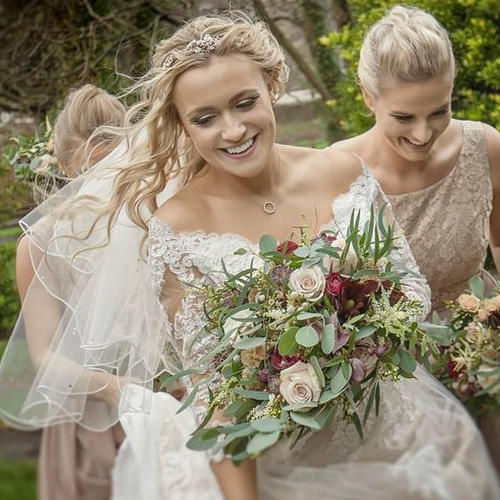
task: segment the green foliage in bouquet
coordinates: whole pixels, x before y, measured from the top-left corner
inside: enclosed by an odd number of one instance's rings
[[[2,148],[2,157],[12,169],[16,180],[31,186],[33,190],[33,196],[36,202],[40,203],[49,195],[64,185],[68,180],[59,167],[56,159],[53,155],[52,132],[52,126],[47,115],[45,121],[34,135],[20,135],[11,138],[9,143]]]
[[[440,362],[434,366],[435,374],[464,404],[472,414],[476,416],[490,412],[496,413],[500,412],[500,283],[497,282],[493,294],[485,294],[485,282],[477,275],[469,283],[470,291],[459,296],[457,300],[447,304],[452,314],[447,322],[439,321],[439,318],[434,318],[438,328],[448,328],[451,334],[448,346],[442,348],[443,354]]]
[[[235,253],[247,257],[249,265],[236,274],[230,273],[222,261],[224,279],[220,285],[209,286],[191,293],[201,293],[204,300],[206,328],[199,336],[198,341],[216,338],[212,349],[200,362],[201,367],[177,374],[166,381],[190,375],[197,380],[179,411],[191,405],[202,386],[208,387],[209,401],[207,415],[187,445],[193,450],[222,450],[236,462],[255,457],[281,439],[289,438],[292,444],[308,432],[324,429],[335,417],[353,423],[362,438],[364,425],[373,411],[378,414],[380,406],[380,383],[413,376],[418,359],[426,360],[430,351],[437,355],[437,347],[419,327],[415,320],[422,312],[422,304],[406,295],[402,281],[409,271],[394,265],[388,257],[397,245],[392,228],[384,223],[383,209],[377,216],[373,208],[369,219],[362,228],[359,214],[353,212],[347,233],[325,231],[313,238],[306,229],[301,231],[300,245],[291,240],[280,244],[271,236],[263,236],[260,241],[260,253],[256,255],[243,248]]]
[[[454,93],[453,109],[455,118],[485,121],[500,130],[500,38],[500,8],[498,0],[413,0],[411,5],[424,9],[436,17],[449,32],[457,62],[457,76]],[[370,26],[380,19],[388,8],[400,3],[396,0],[349,0],[351,22],[343,27],[342,32],[333,32],[320,38],[319,43],[325,46],[331,46],[345,62],[345,75],[338,81],[337,90],[340,99],[330,102],[343,118],[340,124],[347,136],[352,136],[366,131],[373,123],[373,118],[367,111],[357,84],[357,66],[359,59],[359,52],[364,34]]]

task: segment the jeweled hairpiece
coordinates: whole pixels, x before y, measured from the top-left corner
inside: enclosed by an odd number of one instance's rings
[[[221,41],[221,37],[214,37],[209,34],[204,34],[202,37],[196,40],[192,40],[183,50],[188,54],[201,53],[210,53],[214,52],[217,48]],[[162,65],[164,68],[168,68],[172,66],[177,59],[175,55],[172,53],[167,56]]]

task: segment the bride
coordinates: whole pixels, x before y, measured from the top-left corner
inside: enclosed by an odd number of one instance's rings
[[[197,17],[157,46],[151,70],[138,85],[143,100],[129,111],[126,127],[112,131],[125,137],[124,145],[70,191],[67,199],[48,208],[44,216],[30,225],[38,273],[24,305],[16,339],[33,354],[37,339],[33,317],[41,293],[46,303],[56,300],[60,320],[32,359],[32,372],[23,376],[24,400],[1,408],[5,419],[27,428],[72,419],[95,430],[104,429],[119,418],[128,437],[118,454],[114,483],[114,499],[264,499],[400,499],[500,499],[497,481],[477,429],[460,404],[421,368],[416,379],[383,385],[381,415],[368,422],[363,442],[352,428],[337,420],[326,430],[313,434],[290,451],[286,442],[278,444],[257,460],[248,460],[236,468],[228,458],[189,451],[184,444],[204,412],[206,393],[198,396],[189,410],[176,414],[181,404],[168,394],[151,392],[154,378],[163,372],[198,367],[211,339],[196,340],[203,325],[203,309],[189,289],[223,280],[221,259],[231,272],[248,266],[248,255],[234,255],[240,247],[254,248],[264,232],[284,241],[307,222],[313,232],[330,227],[345,230],[354,207],[367,219],[372,203],[379,206],[385,201],[377,183],[350,153],[276,145],[276,124],[272,106],[283,91],[288,72],[281,49],[264,24],[234,17]],[[416,264],[402,235],[392,260],[416,271]],[[429,308],[429,290],[422,278],[408,278],[405,286]],[[0,390],[7,386],[13,366],[8,350],[0,372]],[[157,200],[169,182],[171,197],[158,207]],[[147,236],[148,265],[143,262],[141,238]],[[44,218],[51,218],[52,234],[43,236]],[[21,352],[18,343],[10,354]],[[52,279],[56,272],[65,279]]]

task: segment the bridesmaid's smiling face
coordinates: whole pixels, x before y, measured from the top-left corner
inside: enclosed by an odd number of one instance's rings
[[[370,110],[374,113],[376,120],[375,128],[384,144],[406,160],[414,162],[423,161],[429,157],[436,139],[445,131],[451,121],[451,98],[453,86],[453,79],[447,71],[445,74],[433,77],[423,81],[409,82],[391,79],[385,81],[377,97],[373,97],[364,92],[365,101]]]
[[[252,177],[259,174],[269,162],[276,135],[276,123],[268,87],[258,66],[248,57],[238,54],[225,56],[213,56],[207,65],[190,69],[180,75],[175,85],[173,100],[185,132],[189,136],[198,152],[210,166],[240,177]]]

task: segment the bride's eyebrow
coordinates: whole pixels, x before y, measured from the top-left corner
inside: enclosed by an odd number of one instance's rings
[[[216,110],[216,108],[212,106],[202,106],[194,109],[190,111],[187,115],[188,119],[192,119],[201,114],[206,113],[212,112]],[[230,106],[243,97],[250,93],[259,93],[259,88],[248,88],[239,92],[233,96],[229,100]]]

